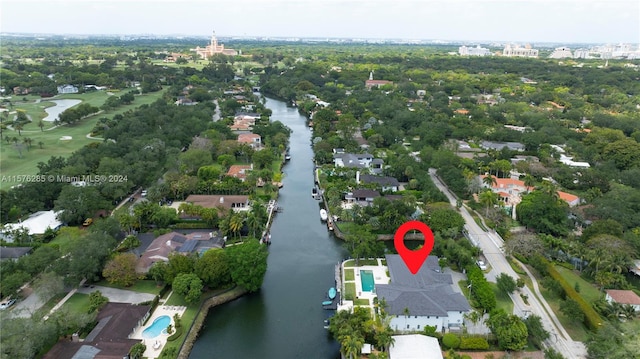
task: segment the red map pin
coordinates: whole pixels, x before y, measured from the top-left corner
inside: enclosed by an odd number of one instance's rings
[[[431,252],[434,245],[434,236],[430,228],[423,222],[413,220],[406,222],[399,227],[394,236],[394,245],[396,250],[408,268],[411,273],[415,275]],[[424,245],[419,249],[415,250],[411,250],[406,247],[404,243],[404,235],[411,230],[417,230],[421,232],[425,239]]]

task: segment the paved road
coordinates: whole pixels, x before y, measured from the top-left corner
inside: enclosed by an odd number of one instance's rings
[[[89,294],[92,292],[99,290],[104,296],[108,298],[110,302],[123,303],[128,303],[137,304],[153,300],[155,296],[154,294],[136,292],[128,290],[123,290],[114,288],[99,286],[83,287],[85,286],[78,288],[77,292],[80,293]]]
[[[546,343],[569,359],[579,359],[586,358],[587,354],[584,344],[572,340],[544,299],[541,295],[536,298],[529,288],[525,287],[521,292],[528,296],[529,304],[525,304],[519,294],[511,295],[514,305],[514,314],[523,317],[531,313],[540,316],[544,327],[552,336]],[[480,228],[464,206],[460,208],[460,213],[466,221],[465,229],[473,244],[481,248],[488,263],[492,268],[487,276],[488,280],[495,281],[496,276],[503,272],[514,278],[518,278],[518,276],[508,263],[502,250],[503,240],[498,234],[485,231]],[[429,169],[429,173],[434,183],[448,198],[452,205],[456,205],[457,199],[436,175],[436,169]],[[534,277],[530,275],[535,287],[538,287]]]
[[[13,307],[9,309],[11,312],[10,316],[15,317],[27,318],[32,316],[38,309],[44,305],[44,303],[40,298],[37,293],[33,292],[22,300],[18,301]]]

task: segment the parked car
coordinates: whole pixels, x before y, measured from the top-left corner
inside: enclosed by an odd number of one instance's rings
[[[17,299],[11,299],[2,303],[0,303],[0,310],[4,310],[10,307],[14,304],[15,304],[16,300]]]
[[[148,192],[146,191],[148,190],[142,190],[141,195],[142,197],[146,197]]]
[[[487,267],[484,261],[480,260],[478,260],[477,263],[478,267],[482,270],[483,270],[483,271],[487,269]]]
[[[83,226],[85,227],[89,226],[93,223],[93,219],[92,218],[88,218],[83,222]]]

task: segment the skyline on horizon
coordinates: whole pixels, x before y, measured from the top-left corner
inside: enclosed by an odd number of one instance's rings
[[[451,42],[485,42],[592,44],[640,43],[640,2],[633,0],[561,0],[557,1],[547,0],[397,0],[393,2],[382,0],[271,0],[267,2],[256,0],[237,0],[231,3],[219,0],[156,0],[112,1],[96,0],[5,0],[0,7],[0,31],[6,33],[52,34],[63,35],[103,35],[210,36],[213,30],[220,37],[329,38],[371,39],[436,40]]]

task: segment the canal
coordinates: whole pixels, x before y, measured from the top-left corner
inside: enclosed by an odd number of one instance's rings
[[[283,212],[277,214],[271,229],[272,243],[269,249],[268,268],[262,288],[259,292],[211,309],[199,337],[192,350],[190,359],[213,358],[319,358],[334,359],[339,358],[339,346],[323,327],[323,321],[329,313],[322,309],[321,302],[325,299],[327,290],[334,285],[334,266],[348,254],[341,246],[342,242],[333,236],[319,217],[319,202],[310,197],[314,182],[313,172],[314,168],[311,144],[311,132],[306,123],[306,118],[300,115],[295,108],[290,108],[282,101],[266,98],[266,107],[272,110],[271,120],[280,121],[291,129],[290,149],[291,159],[283,168],[284,178],[277,205],[283,208]]]

